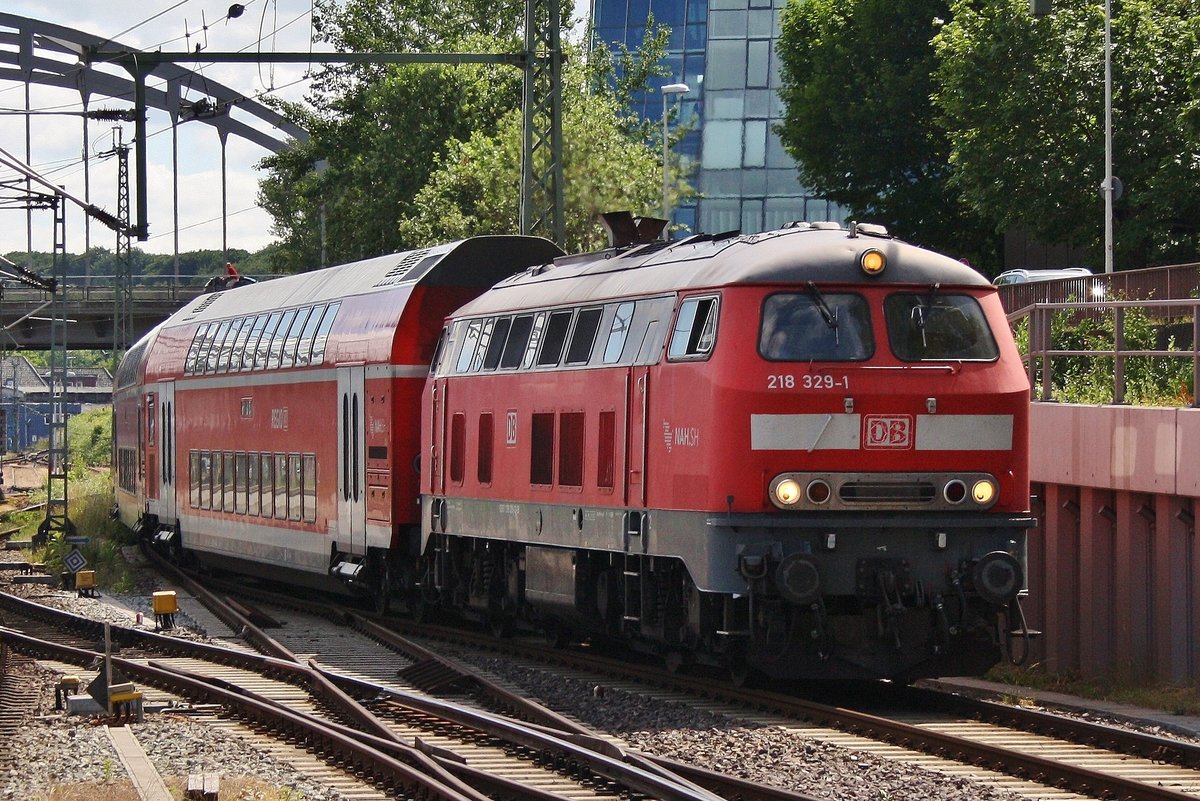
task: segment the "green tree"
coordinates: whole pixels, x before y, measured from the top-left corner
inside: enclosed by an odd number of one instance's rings
[[[785,9],[778,46],[785,116],[777,130],[786,149],[798,162],[800,183],[849,208],[857,219],[886,224],[892,232],[909,240],[977,261],[996,262],[999,242],[994,230],[973,215],[947,186],[950,144],[937,123],[930,99],[937,62],[931,40],[947,10],[947,0],[914,0],[902,4],[885,0],[792,0]]]
[[[968,204],[1000,231],[1021,225],[1049,242],[1067,242],[1088,248],[1095,263],[1103,261],[1103,247],[1103,6],[1082,0],[1055,0],[1053,13],[1037,20],[1029,15],[1026,0],[951,0],[951,20],[934,40],[939,62],[935,100],[951,145],[952,184]],[[1193,0],[1126,0],[1112,7],[1114,171],[1126,188],[1115,208],[1115,261],[1119,268],[1195,260],[1200,236],[1200,131],[1196,99],[1200,81],[1200,23]]]

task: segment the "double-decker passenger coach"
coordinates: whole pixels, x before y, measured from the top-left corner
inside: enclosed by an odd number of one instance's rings
[[[416,467],[419,446],[419,398],[442,321],[451,310],[514,271],[562,253],[545,239],[499,236],[408,252],[201,295],[131,348],[119,367],[114,395],[118,508],[123,522],[141,528],[160,545],[211,566],[250,568],[272,578],[313,585],[352,586],[385,601],[399,555],[414,556],[418,513]]]
[[[615,636],[664,654],[672,664],[699,661],[781,677],[912,677],[984,670],[999,659],[1006,625],[1017,625],[1028,515],[1027,420],[1029,386],[996,293],[984,278],[963,263],[896,241],[875,226],[800,225],[754,236],[698,236],[555,260],[508,278],[457,311],[449,321],[423,398],[423,516],[419,604],[475,610],[501,629],[522,615],[559,634]]]

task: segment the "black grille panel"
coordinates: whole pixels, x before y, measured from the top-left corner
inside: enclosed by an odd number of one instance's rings
[[[936,496],[936,490],[932,483],[924,481],[890,482],[878,481],[852,481],[841,485],[838,489],[839,498],[845,503],[930,503]]]

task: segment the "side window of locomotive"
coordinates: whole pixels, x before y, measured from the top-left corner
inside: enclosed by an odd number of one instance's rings
[[[623,349],[631,327],[635,306],[634,302],[626,302],[618,305],[615,312],[605,348],[603,359],[603,364],[614,364],[620,361]]]
[[[689,298],[683,302],[677,315],[668,351],[668,358],[673,361],[703,359],[710,355],[715,339],[715,333],[718,303],[715,297]]]
[[[255,347],[254,364],[254,369],[259,370],[268,368],[269,362],[269,354],[274,335],[284,314],[278,311],[271,314],[260,338]]]
[[[512,319],[505,317],[496,320],[483,362],[483,370],[493,370],[498,366],[505,347],[511,324]]]
[[[550,314],[541,348],[536,361],[537,366],[553,366],[559,363],[574,311],[565,311]]]
[[[341,303],[332,303],[326,309],[317,331],[312,345],[311,358],[311,364],[318,364],[323,362],[329,335]]]
[[[874,354],[874,342],[868,303],[862,296],[846,293],[823,293],[815,288],[807,293],[780,293],[769,296],[763,304],[759,343],[759,353],[768,361],[864,361]]]
[[[513,318],[508,337],[499,365],[501,369],[512,369],[520,366],[533,329],[533,315],[524,315]]]
[[[578,315],[566,354],[565,363],[571,365],[588,363],[603,312],[601,308],[582,309]]]
[[[494,436],[494,415],[490,412],[485,412],[480,414],[478,421],[478,441],[477,480],[482,485],[490,485],[492,481],[493,470]]]
[[[524,348],[524,352],[519,365],[521,369],[527,369],[532,366],[542,338],[546,321],[546,312],[540,312],[533,316],[531,329]]]
[[[479,340],[469,366],[469,372],[478,372],[483,365],[485,360],[485,356],[489,349],[495,323],[495,318],[484,321],[480,334]]]
[[[444,326],[436,344],[430,366],[430,375],[438,375],[441,370],[441,360],[446,351],[446,348],[449,336],[449,328]]]
[[[269,344],[269,352],[268,369],[276,369],[280,367],[285,343],[297,311],[293,309],[285,312]]]
[[[474,320],[467,325],[467,329],[455,368],[455,373],[465,373],[470,366],[479,343],[482,326],[482,321]]]
[[[959,360],[991,361],[998,358],[998,348],[984,314],[976,299],[968,295],[927,293],[897,293],[885,298],[884,307],[890,344],[896,357],[904,361]]]

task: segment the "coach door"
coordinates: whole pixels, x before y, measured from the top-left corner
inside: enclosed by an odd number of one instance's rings
[[[161,387],[158,402],[158,457],[159,515],[160,521],[171,523],[175,521],[177,513],[176,480],[176,438],[174,388],[173,382],[166,382]]]
[[[352,553],[366,554],[365,477],[365,433],[364,429],[365,407],[364,401],[365,366],[357,365],[337,367],[338,401],[338,468],[339,490],[338,539],[340,547]]]

